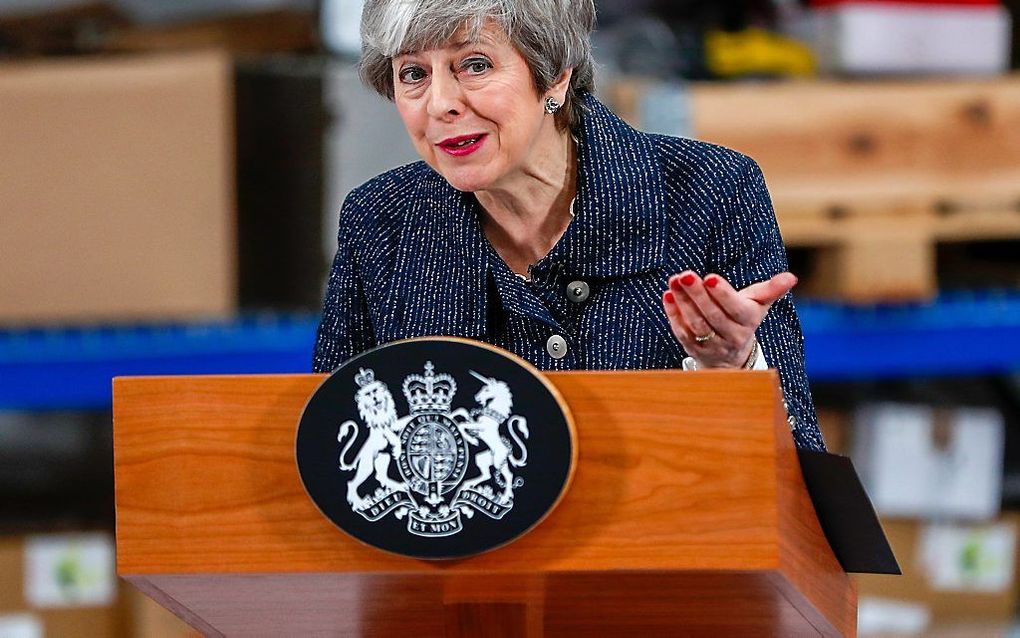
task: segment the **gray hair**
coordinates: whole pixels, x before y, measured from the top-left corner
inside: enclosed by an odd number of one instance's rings
[[[402,53],[442,47],[463,27],[469,39],[476,39],[487,21],[492,20],[501,27],[510,41],[526,60],[538,92],[544,94],[567,69],[573,68],[564,106],[557,114],[557,123],[562,127],[575,128],[584,110],[579,94],[593,92],[595,67],[589,35],[595,26],[595,0],[365,0],[361,25],[362,51],[360,70],[362,80],[387,99],[395,98],[391,59]]]

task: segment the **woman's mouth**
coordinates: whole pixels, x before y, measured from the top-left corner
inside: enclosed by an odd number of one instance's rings
[[[437,145],[446,153],[453,156],[464,156],[477,151],[482,145],[488,134],[479,133],[479,134],[455,137],[444,140]]]

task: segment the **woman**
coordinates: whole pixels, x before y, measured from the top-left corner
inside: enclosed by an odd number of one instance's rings
[[[593,0],[368,0],[362,16],[362,78],[395,104],[422,161],[389,171],[352,191],[342,207],[338,248],[330,276],[314,358],[316,371],[328,371],[365,349],[397,339],[431,335],[463,336],[489,342],[514,352],[543,369],[764,368],[771,364],[779,370],[797,445],[823,450],[803,365],[802,336],[789,292],[794,284],[761,171],[753,160],[735,151],[702,142],[640,133],[627,126],[592,96],[594,69],[589,38],[595,19]]]

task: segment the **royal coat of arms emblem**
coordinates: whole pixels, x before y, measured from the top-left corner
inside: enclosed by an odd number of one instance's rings
[[[344,363],[321,383],[307,403],[296,432],[296,459],[303,486],[320,511],[348,534],[369,545],[408,556],[433,559],[469,556],[504,545],[532,529],[553,509],[567,489],[578,450],[568,410],[552,383],[527,361],[491,345],[460,338],[430,337],[389,343],[364,352]]]
[[[363,424],[347,419],[338,428],[339,470],[353,474],[347,483],[347,501],[355,512],[372,522],[390,514],[407,520],[407,531],[418,536],[450,536],[463,530],[462,516],[470,519],[476,512],[498,520],[513,508],[514,490],[523,486],[523,480],[513,472],[527,464],[527,418],[512,414],[513,396],[507,383],[470,371],[481,385],[474,396],[474,408],[452,407],[458,387],[452,375],[436,372],[432,361],[427,361],[422,374],[409,375],[402,383],[410,414],[399,417],[392,394],[386,384],[376,379],[373,370],[361,368],[355,378],[358,388],[354,396]],[[356,451],[352,449],[359,437],[365,440]],[[361,428],[367,429],[367,438],[357,436]]]

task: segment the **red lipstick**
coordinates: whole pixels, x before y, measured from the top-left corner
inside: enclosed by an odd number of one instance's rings
[[[456,156],[466,156],[478,150],[482,145],[487,135],[483,133],[473,134],[449,138],[436,145],[449,155]]]

